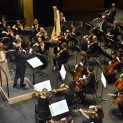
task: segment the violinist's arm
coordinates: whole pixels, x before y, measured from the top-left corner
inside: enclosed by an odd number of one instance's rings
[[[116,58],[119,62],[120,64],[121,62],[118,56]]]
[[[82,114],[88,119],[90,119],[90,117],[85,113],[84,113],[82,109],[79,109]]]

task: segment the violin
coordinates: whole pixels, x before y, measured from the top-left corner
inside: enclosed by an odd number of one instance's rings
[[[119,78],[115,83],[115,88],[119,90],[117,91],[119,91],[123,90],[123,78]]]
[[[19,29],[23,29],[23,28],[22,24],[19,24],[18,27]]]
[[[74,81],[78,81],[79,78],[84,69],[80,64],[79,64],[76,70],[74,70],[74,74],[73,79]]]
[[[78,90],[84,85],[82,80],[80,80],[78,84],[74,87],[74,91]]]
[[[118,66],[120,62],[116,59],[115,59],[111,61],[111,65],[107,66],[104,70],[104,74],[108,76],[110,76],[114,74],[114,68],[115,70]]]
[[[62,52],[63,54],[63,51],[67,50],[66,49],[66,48],[65,48],[61,50],[60,51],[57,55],[58,58]]]
[[[67,88],[59,88],[61,89],[56,89],[57,93],[58,91],[61,92],[65,90],[67,90]]]
[[[44,46],[44,42],[42,41],[41,40],[40,47],[43,46]]]
[[[123,101],[123,94],[121,95],[113,101],[113,104],[117,104],[118,102]]]
[[[83,110],[83,112],[91,114],[96,114],[96,112],[95,111]],[[81,110],[75,110],[75,112],[79,112]]]
[[[38,33],[39,25],[40,24],[36,24],[35,27],[35,29]]]
[[[36,93],[41,96],[44,95],[42,93],[36,90],[32,89],[30,90]]]

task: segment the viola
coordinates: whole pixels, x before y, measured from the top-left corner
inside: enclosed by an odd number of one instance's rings
[[[117,104],[118,102],[123,101],[123,94],[121,95],[113,101],[113,104]]]
[[[84,69],[80,64],[79,64],[76,70],[74,70],[74,76],[73,77],[74,81],[78,81],[79,78]]]
[[[92,114],[96,114],[96,112],[94,111],[87,110],[83,110],[83,112]],[[81,110],[75,110],[75,112],[79,112]]]
[[[110,76],[114,74],[114,71],[118,66],[120,62],[116,59],[115,59],[111,61],[111,65],[107,66],[104,70],[104,74],[108,76]]]
[[[123,90],[123,78],[119,78],[115,83],[115,88],[119,90],[117,91],[119,91]]]

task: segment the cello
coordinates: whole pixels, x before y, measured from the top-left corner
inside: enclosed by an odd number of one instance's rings
[[[111,61],[111,65],[107,66],[104,70],[104,74],[108,76],[110,76],[114,74],[114,71],[118,66],[120,62],[116,59],[115,59]]]
[[[123,90],[123,72],[120,76],[120,77],[115,83],[115,88],[119,90],[117,91],[119,91]]]
[[[113,101],[113,104],[117,104],[118,102],[123,101],[123,94],[121,95]]]

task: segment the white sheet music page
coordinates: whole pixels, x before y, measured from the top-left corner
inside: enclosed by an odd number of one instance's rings
[[[69,111],[66,100],[62,100],[62,101],[57,102],[50,105],[49,106],[51,113],[52,116],[56,116],[67,112]]]
[[[101,73],[101,80],[103,84],[103,85],[106,89],[106,79],[102,71]]]
[[[60,73],[62,80],[65,80],[66,75],[66,71],[64,65],[62,65],[60,72]]]
[[[48,91],[51,91],[52,90],[50,82],[50,80],[45,80],[47,81],[44,81],[34,85],[34,89],[41,92],[45,87]]]
[[[40,60],[39,58],[35,57],[33,58],[32,58],[26,61],[34,68],[44,65],[43,64]]]

